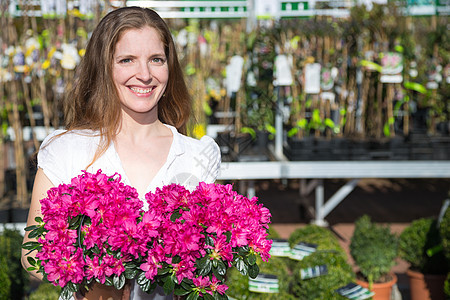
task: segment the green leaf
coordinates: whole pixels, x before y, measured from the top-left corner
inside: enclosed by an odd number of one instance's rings
[[[254,264],[249,266],[248,269],[248,273],[249,277],[254,279],[255,278],[258,276],[260,270],[259,269],[258,265],[256,263]]]
[[[39,269],[36,267],[29,267],[25,270],[30,271],[36,271]]]
[[[305,119],[301,119],[297,121],[297,126],[302,129],[305,129],[308,123],[309,122]]]
[[[253,265],[255,264],[257,259],[256,255],[252,253],[253,254],[251,254],[247,257],[247,261],[249,265]]]
[[[146,281],[150,281],[150,280],[146,278],[145,273],[146,272],[143,272],[139,274],[137,278],[137,282],[140,286],[141,285],[145,284]]]
[[[385,123],[383,129],[384,134],[387,138],[388,137],[391,135],[390,132],[390,127],[388,123]]]
[[[40,224],[41,223],[43,223],[43,221],[42,217],[37,217],[36,216],[35,221]]]
[[[104,284],[108,286],[112,286],[113,285],[113,281],[111,277],[105,277],[105,282]]]
[[[69,300],[72,299],[73,293],[73,292],[69,290],[68,286],[66,285],[62,290],[61,294],[61,298],[65,300]]]
[[[295,127],[293,128],[292,128],[288,131],[287,135],[289,136],[287,137],[292,137],[298,133],[299,129]]]
[[[425,86],[424,86],[421,84],[413,82],[406,81],[404,82],[404,86],[407,90],[408,89],[418,92],[422,94],[427,94],[428,92],[428,91]]]
[[[330,127],[328,128],[333,128],[335,127],[335,123],[329,118],[326,118],[324,122],[325,126]]]
[[[242,127],[241,130],[242,133],[247,133],[251,135],[252,139],[255,139],[256,137],[256,133],[254,129],[249,127]]]
[[[22,245],[22,248],[26,250],[33,250],[37,249],[40,245],[40,243],[32,241],[28,242],[27,242]]]
[[[198,269],[199,273],[200,276],[204,276],[208,275],[211,271],[212,267],[212,261],[211,261],[208,256],[207,259],[203,265]]]
[[[27,259],[28,263],[33,266],[37,267],[37,261],[32,257],[28,256]]]
[[[196,266],[198,269],[202,269],[206,267],[205,266],[209,263],[207,262],[210,261],[210,257],[208,256],[203,256],[205,257],[198,258],[196,261]]]
[[[220,260],[217,265],[217,270],[219,274],[224,276],[226,274],[227,268],[225,264]]]
[[[36,225],[32,225],[27,227],[23,230],[28,231],[32,231],[40,227],[41,226]]]
[[[188,294],[192,291],[192,289],[188,290],[185,289],[180,287],[181,288],[177,288],[174,290],[174,294],[180,296],[184,296]]]
[[[181,257],[179,255],[175,255],[172,259],[172,263],[175,264],[177,264],[181,262]]]
[[[225,294],[221,294],[217,292],[214,292],[214,299],[217,300],[227,300],[229,299],[227,295]]]
[[[174,290],[175,286],[175,280],[174,275],[173,275],[168,278],[168,280],[164,283],[163,287],[164,293],[168,295],[169,294]]]
[[[382,66],[373,62],[367,60],[363,60],[360,62],[361,66],[367,67],[377,71],[377,72],[381,72],[382,70]]]
[[[159,276],[164,275],[170,272],[170,268],[166,268],[168,267],[164,268],[158,269],[157,273]]]
[[[73,292],[77,292],[79,290],[78,285],[75,284],[71,282],[68,282],[66,286],[69,290],[69,291]]]
[[[29,233],[28,237],[32,239],[38,237],[39,237],[44,233],[45,229],[44,227],[38,227],[36,228],[32,231]]]
[[[174,222],[180,217],[181,217],[181,213],[179,211],[175,211],[170,217],[170,219],[173,223]]]
[[[199,295],[197,291],[195,291],[191,292],[187,297],[186,300],[197,300],[199,297]]]
[[[250,249],[248,246],[242,246],[238,248],[238,251],[239,255],[245,256],[246,255],[249,253]]]
[[[207,235],[205,238],[205,244],[209,246],[214,247],[214,239],[210,236]]]
[[[124,274],[123,273],[119,276],[115,275],[113,278],[113,284],[115,288],[119,290],[123,288],[125,284],[126,279],[125,278]]]
[[[149,280],[148,280],[144,283],[146,284],[140,285],[140,288],[147,293],[149,293],[153,292],[153,291],[156,287],[157,286],[156,282],[153,282]]]
[[[276,128],[270,124],[267,124],[266,122],[265,126],[265,130],[271,134],[276,134]]]
[[[231,239],[232,234],[231,231],[228,231],[224,233],[226,237],[226,243],[229,243]]]
[[[239,257],[239,258],[236,259],[235,265],[237,269],[241,274],[245,276],[248,275],[248,267],[245,263],[243,259]]]
[[[214,297],[208,293],[204,293],[203,295],[203,299],[206,300],[214,300]]]
[[[124,274],[126,279],[135,279],[137,277],[138,271],[137,269],[125,268],[125,270]]]

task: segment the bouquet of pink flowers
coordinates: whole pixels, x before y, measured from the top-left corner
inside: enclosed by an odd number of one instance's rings
[[[135,189],[122,183],[119,175],[107,176],[99,170],[96,174],[85,173],[72,179],[71,184],[63,184],[48,191],[48,197],[41,200],[43,218],[36,218],[38,224],[27,228],[30,238],[37,238],[37,242],[28,242],[22,247],[31,251],[37,250],[36,259],[28,258],[33,270],[43,274],[46,280],[63,288],[62,296],[67,299],[81,287],[88,289],[90,284],[94,281],[120,289],[125,285],[126,279],[135,279],[143,290],[150,293],[159,285],[169,294],[182,295],[189,299],[226,299],[225,275],[228,268],[234,266],[243,274],[254,278],[260,272],[255,260],[258,254],[264,261],[268,261],[271,241],[267,239],[270,216],[268,209],[257,203],[257,197],[249,199],[233,191],[231,185],[210,184],[202,183],[192,192],[179,185],[171,184],[146,195],[149,209],[145,211]]]

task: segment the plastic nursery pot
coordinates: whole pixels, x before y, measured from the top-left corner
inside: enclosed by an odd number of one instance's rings
[[[394,285],[397,281],[397,276],[393,273],[391,273],[392,280],[384,283],[373,283],[373,285],[371,291],[375,293],[375,295],[371,298],[374,300],[390,300],[391,298],[392,289]],[[363,287],[369,289],[369,283],[365,281],[357,280],[356,279],[357,284],[358,284]]]
[[[444,283],[446,275],[425,274],[415,271],[407,270],[407,274],[409,279],[410,286],[411,300],[445,300],[444,291]]]

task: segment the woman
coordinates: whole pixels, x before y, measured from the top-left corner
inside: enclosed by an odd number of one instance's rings
[[[220,152],[216,143],[209,136],[197,141],[178,132],[184,133],[191,108],[191,102],[179,63],[171,34],[165,22],[153,10],[135,7],[116,9],[104,17],[94,31],[86,49],[85,55],[78,69],[75,83],[65,102],[66,130],[57,130],[45,139],[38,154],[38,169],[35,179],[27,226],[34,224],[35,217],[41,215],[39,200],[45,197],[47,190],[62,183],[68,183],[83,170],[93,173],[100,169],[108,175],[119,173],[125,183],[134,187],[142,200],[146,193],[166,184],[178,183],[190,188],[195,187],[199,181],[212,182],[216,179],[220,166]],[[97,284],[84,296],[89,299],[120,299],[122,293],[111,288]],[[132,282],[130,299],[172,299],[172,296],[164,296],[159,289],[152,295],[145,294]],[[25,269],[29,266],[24,250],[22,260]],[[32,275],[43,278],[41,274],[33,273]],[[30,241],[27,235],[23,242]]]

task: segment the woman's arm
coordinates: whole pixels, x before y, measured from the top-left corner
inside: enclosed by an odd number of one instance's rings
[[[35,217],[42,217],[40,200],[47,196],[47,191],[54,186],[45,174],[41,168],[38,168],[35,178],[32,193],[31,202],[29,210],[27,222],[27,226],[30,226],[36,224]],[[36,252],[34,251],[27,255],[26,254],[30,251],[28,250],[22,249],[22,256],[21,263],[22,261],[22,266],[26,269],[31,266],[28,262],[27,257],[28,256],[35,258]],[[43,279],[43,275],[34,271],[30,271],[29,274],[39,279]],[[23,243],[33,241],[27,237],[29,232],[25,232]]]

